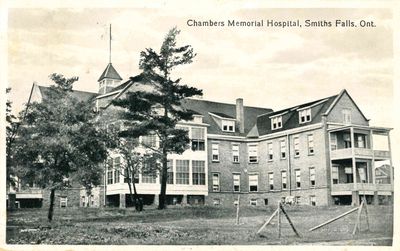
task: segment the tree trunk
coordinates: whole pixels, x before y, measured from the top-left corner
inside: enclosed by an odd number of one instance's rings
[[[130,170],[128,167],[127,171],[128,181],[128,185],[130,193],[130,199],[131,203],[135,206],[136,211],[140,211],[139,212],[143,210],[143,206],[141,201],[139,200],[135,184],[134,179],[134,171],[130,172]],[[134,192],[132,195],[132,185],[133,187]]]
[[[166,192],[167,180],[168,172],[167,167],[168,169],[167,162],[167,155],[165,151],[163,149],[163,157],[161,175],[161,189],[159,197],[159,204],[158,209],[165,209],[166,207]]]
[[[50,198],[50,205],[48,213],[48,221],[51,222],[53,218],[54,207],[55,193],[55,188],[53,188],[51,189]]]
[[[131,179],[134,181],[132,183],[134,191],[134,195],[135,207],[136,211],[140,211],[139,212],[143,210],[143,203],[141,199],[139,197],[137,193],[136,186],[134,180],[135,179]]]

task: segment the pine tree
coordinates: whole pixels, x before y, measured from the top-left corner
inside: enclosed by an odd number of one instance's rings
[[[114,101],[113,105],[124,108],[126,112],[123,115],[122,119],[129,121],[130,125],[122,136],[136,137],[152,134],[157,136],[159,143],[159,147],[148,146],[157,158],[160,164],[160,174],[161,186],[159,198],[159,209],[165,209],[168,172],[167,155],[172,153],[181,154],[188,148],[189,139],[187,131],[175,127],[180,120],[193,120],[193,112],[185,109],[181,106],[181,102],[186,98],[198,95],[202,95],[202,91],[196,88],[180,83],[181,79],[172,79],[171,74],[174,68],[178,66],[192,63],[193,59],[196,55],[190,45],[180,46],[176,46],[176,38],[180,31],[175,27],[169,31],[164,40],[159,53],[150,48],[141,52],[139,66],[142,71],[141,76],[143,80],[142,83],[150,87],[151,91],[142,91],[128,92],[125,97]]]
[[[49,77],[57,84],[49,87],[41,103],[35,102],[27,107],[26,113],[18,131],[18,150],[17,154],[18,164],[23,167],[19,172],[19,176],[44,188],[50,189],[50,205],[47,219],[51,221],[53,216],[55,190],[63,188],[65,179],[73,177],[89,189],[100,184],[103,171],[99,164],[107,158],[107,136],[97,129],[94,121],[95,115],[89,102],[82,102],[72,96],[72,84],[79,78],[75,77],[67,79],[59,74],[53,74]]]

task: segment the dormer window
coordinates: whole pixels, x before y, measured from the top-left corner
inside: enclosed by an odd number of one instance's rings
[[[300,124],[308,122],[312,121],[311,120],[311,108],[307,108],[309,109],[304,109],[299,111],[299,122]]]
[[[222,120],[222,131],[231,132],[235,132],[235,122],[232,120]]]
[[[277,129],[282,128],[282,116],[279,116],[271,118],[271,126],[272,130],[273,130]]]

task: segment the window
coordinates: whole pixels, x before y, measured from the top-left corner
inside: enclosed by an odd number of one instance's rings
[[[268,198],[265,198],[264,201],[264,205],[268,205]]]
[[[352,167],[345,167],[346,181],[346,183],[353,183],[353,171]]]
[[[230,132],[234,132],[235,130],[235,121],[231,120],[222,120],[222,130],[225,131]]]
[[[239,144],[232,144],[232,151],[233,161],[234,163],[238,163],[239,161]]]
[[[274,177],[273,173],[269,173],[268,176],[269,188],[271,191],[274,190]]]
[[[302,123],[310,122],[311,120],[311,108],[307,108],[309,109],[304,109],[299,111],[299,121],[300,125]]]
[[[332,180],[333,184],[338,184],[339,177],[338,166],[332,166]]]
[[[83,208],[84,206],[85,208],[86,203],[85,205],[86,200],[85,196],[82,196],[81,199],[82,204],[81,202]]]
[[[148,134],[150,135],[142,136],[142,145],[146,147],[156,147],[157,145],[157,136],[154,134]]]
[[[219,161],[219,144],[217,143],[212,143],[212,161]]]
[[[167,184],[174,184],[174,180],[173,165],[173,160],[169,159],[167,161],[167,170],[168,168],[167,173],[168,177],[167,178]]]
[[[312,206],[316,206],[316,197],[314,196],[310,196],[310,205]]]
[[[300,155],[300,150],[299,137],[294,137],[293,141],[294,147],[294,153],[295,157]]]
[[[189,184],[189,160],[176,160],[176,184]]]
[[[258,145],[256,144],[251,144],[253,145],[248,145],[248,151],[249,161],[250,163],[254,163],[258,162]]]
[[[343,147],[347,148],[351,148],[352,147],[351,144],[351,137],[349,133],[344,133],[346,134],[343,134],[344,145],[346,145]]]
[[[107,165],[107,184],[113,184],[113,162],[111,158],[109,160],[108,158]]]
[[[282,183],[282,189],[287,189],[287,175],[286,171],[282,171],[281,173]]]
[[[233,174],[233,188],[234,192],[240,192],[240,174]]]
[[[195,151],[204,151],[205,149],[205,132],[204,128],[199,128],[193,127],[191,131],[192,150]]]
[[[344,124],[351,124],[351,110],[349,109],[342,109],[343,121]]]
[[[314,144],[313,135],[308,135],[308,153],[311,154],[309,155],[314,154]]]
[[[192,184],[195,185],[205,185],[205,161],[201,161],[193,160],[192,163]]]
[[[63,208],[67,207],[67,203],[68,199],[67,197],[60,197],[60,207]]]
[[[286,142],[287,141],[283,140],[281,141],[280,142],[280,147],[281,155],[281,159],[285,159],[286,157]]]
[[[272,130],[273,130],[277,129],[282,128],[282,116],[279,116],[271,118],[271,126]]]
[[[113,162],[114,166],[113,166],[114,168],[114,183],[119,183],[120,181],[120,169],[121,165],[120,161],[120,157],[116,157],[115,159],[114,157],[114,164]]]
[[[331,149],[332,151],[337,150],[337,135],[338,134],[334,133],[329,134],[331,135],[330,143]]]
[[[309,169],[310,175],[310,187],[315,187],[316,180],[315,177],[315,169],[316,168],[312,167]]]
[[[217,205],[215,206],[220,205],[220,199],[214,198],[213,201],[213,205]]]
[[[143,173],[142,176],[142,183],[156,183],[156,177],[152,174],[147,173]]]
[[[268,143],[267,148],[268,146],[268,160],[271,161],[273,160],[273,145],[272,143]]]
[[[357,139],[357,143],[356,141],[357,144],[357,147],[360,148],[365,148],[365,135],[363,135],[358,134],[356,135]]]
[[[257,206],[257,199],[250,199],[250,205],[253,206]]]
[[[300,203],[301,205],[301,196],[295,196],[295,204],[299,205]]]
[[[213,173],[212,176],[212,186],[213,192],[219,192],[220,190],[220,186],[219,173]]]
[[[258,190],[258,174],[249,174],[248,179],[249,177],[249,191],[252,192],[257,192]]]
[[[299,169],[298,169],[296,170],[295,171],[296,187],[297,189],[301,188],[301,174]]]

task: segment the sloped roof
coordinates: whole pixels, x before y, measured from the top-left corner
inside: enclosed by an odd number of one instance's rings
[[[259,116],[258,115],[256,123],[259,135],[259,136],[295,128],[302,126],[321,122],[323,114],[328,110],[331,105],[336,99],[338,95],[334,95],[326,98],[320,99],[295,106]],[[314,106],[314,111],[316,111],[312,116],[311,121],[305,123],[299,124],[299,116],[298,109],[309,107],[310,106]],[[283,114],[284,118],[282,122],[282,128],[271,130],[271,121],[270,117],[274,115],[278,115]]]
[[[233,119],[235,118],[233,117],[228,115],[220,112],[212,112],[212,114],[216,115],[222,118]]]
[[[88,101],[98,95],[98,93],[95,93],[83,91],[73,90],[71,93],[73,97],[79,100],[80,101]],[[49,87],[37,85],[40,91],[43,98],[47,98],[46,97],[49,91]]]
[[[223,117],[236,118],[236,105],[234,104],[223,103],[205,100],[192,98],[188,98],[182,101],[182,106],[186,109],[191,110],[203,116],[203,123],[209,124],[208,133],[213,134],[218,134],[236,136],[246,136],[249,131],[251,130],[258,115],[268,113],[273,111],[268,108],[254,107],[244,106],[244,132],[242,135],[239,130],[236,124],[235,133],[229,132],[223,132],[222,130],[208,112],[215,114],[223,114]]]
[[[121,76],[118,73],[112,65],[112,63],[109,63],[98,80],[98,82],[104,79],[105,78],[120,80],[122,80]]]

